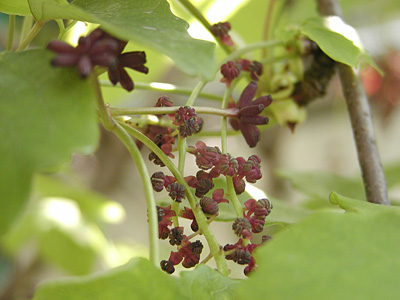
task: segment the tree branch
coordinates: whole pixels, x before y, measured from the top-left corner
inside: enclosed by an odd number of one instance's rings
[[[344,64],[338,63],[337,68],[341,82],[343,92],[346,102],[351,122],[358,155],[359,162],[363,179],[367,201],[374,203],[386,205],[390,205],[388,198],[386,180],[380,160],[379,154],[376,143],[374,129],[368,100],[360,80],[354,69]],[[326,16],[334,15],[342,17],[342,13],[337,0],[317,0],[318,10],[321,15]]]

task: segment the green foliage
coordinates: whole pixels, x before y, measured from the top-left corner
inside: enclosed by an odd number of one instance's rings
[[[240,299],[307,299],[311,300],[328,299],[397,299],[400,291],[397,275],[400,271],[400,259],[398,255],[398,246],[400,242],[400,237],[397,233],[400,229],[400,219],[398,213],[391,211],[377,211],[371,214],[339,213],[317,213],[277,235],[273,239],[256,252],[256,260],[259,266],[250,279],[240,284],[237,290]]]
[[[49,62],[53,55],[46,50],[31,50],[26,52],[14,53],[3,53],[0,57],[0,67],[2,71],[0,75],[0,108],[2,115],[0,122],[0,135],[2,142],[0,146],[0,155],[3,161],[0,176],[0,234],[4,233],[8,226],[22,208],[28,196],[32,174],[37,171],[46,170],[53,170],[69,160],[72,152],[90,153],[96,148],[98,137],[98,131],[95,118],[93,93],[87,81],[81,79],[75,69],[53,68]]]
[[[2,13],[17,15],[26,16],[31,14],[28,3],[26,0],[4,0],[0,1],[0,12],[4,12]]]
[[[54,1],[29,0],[34,17],[38,20],[63,19],[74,19],[98,24],[112,35],[124,40],[132,40],[154,49],[169,56],[181,70],[190,75],[199,75],[208,80],[214,79],[216,68],[215,53],[215,44],[191,38],[187,32],[188,24],[183,20],[178,18],[171,13],[168,2],[164,0],[150,0],[146,1],[136,0],[107,0],[99,1],[77,0],[70,4],[61,3]]]
[[[62,300],[79,300],[94,299],[98,300],[121,299],[147,299],[151,300],[156,299],[174,300],[179,299],[213,299],[218,300],[227,299],[234,299],[233,288],[239,282],[226,277],[209,267],[203,265],[198,267],[194,271],[186,272],[182,272],[180,278],[170,276],[154,266],[146,259],[136,258],[126,265],[95,275],[88,276],[78,279],[66,279],[55,281],[50,281],[38,287],[33,300],[51,300],[55,299]]]

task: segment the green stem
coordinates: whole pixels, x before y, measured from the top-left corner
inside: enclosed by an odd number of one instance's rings
[[[115,125],[111,131],[122,141],[128,150],[132,157],[136,167],[140,175],[143,185],[148,212],[149,232],[149,258],[152,263],[156,266],[158,266],[160,261],[159,257],[158,228],[158,220],[157,209],[149,173],[145,162],[136,144],[128,133],[116,122]]]
[[[143,83],[135,82],[135,90],[149,90],[153,91],[170,93],[184,95],[191,95],[194,90],[187,88],[170,84],[154,82],[150,83]],[[220,102],[222,100],[221,96],[213,94],[205,93],[199,93],[196,97],[200,98],[218,101]],[[106,80],[100,80],[101,86],[112,87],[120,88],[119,84],[114,86],[115,85]]]
[[[177,105],[172,107],[148,107],[126,108],[110,108],[112,116],[136,115],[147,114],[154,114],[152,115],[161,114],[171,114],[176,112],[179,108]],[[196,113],[201,114],[207,114],[223,116],[229,117],[233,117],[237,116],[237,109],[221,109],[209,107],[191,107],[195,109]]]
[[[98,111],[100,119],[106,129],[113,132],[123,143],[125,145],[134,161],[144,186],[145,197],[148,209],[149,229],[149,242],[150,246],[149,257],[156,267],[159,263],[159,255],[158,232],[158,220],[156,203],[155,201],[150,178],[145,162],[137,146],[130,136],[119,124],[112,120],[106,109],[98,80],[94,72],[91,72],[90,76],[90,80],[95,92],[97,100]]]
[[[189,98],[186,103],[186,106],[192,106],[195,102],[201,91],[203,89],[207,82],[201,81],[195,86],[195,87],[192,92]]]
[[[198,9],[194,6],[193,6],[189,0],[177,0],[198,20],[213,36],[213,34],[210,30],[211,26],[212,26],[209,22]],[[215,38],[215,39],[224,51],[228,54],[232,52],[232,49],[224,44],[223,44],[219,38]]]
[[[29,15],[30,16],[25,16],[24,19],[21,30],[20,39],[19,43],[20,45],[25,38],[31,29],[32,28],[33,20],[34,22],[33,16]]]
[[[250,44],[237,50],[233,52],[222,60],[219,65],[221,65],[229,61],[235,60],[239,58],[244,54],[255,50],[278,46],[282,46],[284,45],[282,41],[274,40],[270,40],[272,41],[266,41]]]
[[[222,274],[226,275],[229,273],[222,249],[218,243],[214,235],[211,230],[206,217],[202,211],[196,200],[194,195],[189,186],[185,181],[183,176],[178,169],[170,159],[166,156],[164,152],[147,137],[139,131],[125,124],[121,123],[121,126],[130,134],[135,138],[139,140],[147,147],[156,154],[165,165],[170,171],[180,184],[182,184],[185,188],[187,198],[200,229],[202,233],[206,239],[209,246],[211,255],[213,256],[216,262],[217,267]]]
[[[7,39],[6,50],[11,52],[12,48],[14,36],[15,24],[15,15],[9,15],[8,32]]]
[[[267,9],[264,27],[263,36],[263,41],[265,41],[269,40],[271,29],[272,18],[272,14],[276,0],[269,0],[269,3]],[[263,59],[267,57],[267,49],[269,48],[263,48],[261,54],[261,56]]]
[[[62,19],[57,19],[55,20],[59,28],[59,32],[58,39],[61,40],[64,35],[66,31],[64,23]]]
[[[227,176],[226,177],[226,181],[227,185],[228,193],[230,196],[231,202],[234,207],[235,211],[236,211],[237,217],[242,217],[243,208],[236,194],[233,183],[232,178],[233,177]],[[227,127],[226,116],[222,117],[221,126],[221,149],[222,153],[227,153]],[[232,93],[233,85],[232,85],[225,90],[223,101],[222,104],[222,109],[226,108],[227,106]]]
[[[30,43],[36,36],[39,32],[45,23],[45,21],[38,21],[40,22],[36,22],[27,35],[20,44],[16,51],[20,51],[26,48]]]

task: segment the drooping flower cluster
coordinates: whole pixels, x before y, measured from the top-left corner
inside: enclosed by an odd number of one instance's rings
[[[240,109],[236,117],[229,118],[229,121],[234,130],[240,130],[245,139],[247,143],[250,147],[255,147],[260,139],[260,134],[259,130],[256,126],[261,125],[268,124],[269,118],[261,115],[260,115],[266,107],[272,103],[272,97],[269,95],[263,96],[253,100],[255,96],[257,89],[257,83],[252,80],[247,86],[242,93],[237,103],[231,102],[227,107]]]
[[[265,218],[271,213],[272,205],[268,199],[264,198],[257,201],[253,199],[249,199],[244,203],[245,209],[243,213],[243,217],[235,219],[232,225],[232,228],[235,234],[239,236],[239,241],[235,244],[229,244],[225,245],[224,250],[227,254],[225,259],[232,260],[236,263],[243,265],[247,265],[244,270],[244,274],[247,276],[256,266],[256,262],[252,255],[255,248],[259,246],[258,244],[253,244],[248,240],[252,240],[252,233],[262,233],[265,223]],[[270,236],[266,235],[261,238],[263,243],[271,238]]]
[[[86,77],[90,74],[95,66],[101,66],[107,68],[110,81],[115,85],[119,82],[123,88],[129,91],[133,90],[134,84],[129,75],[124,68],[129,68],[147,74],[149,69],[143,65],[146,63],[146,56],[144,52],[140,51],[121,53],[128,42],[122,41],[112,36],[100,29],[96,29],[87,36],[79,38],[78,45],[74,47],[62,41],[56,40],[50,41],[47,47],[51,51],[55,52],[59,55],[51,61],[53,65],[66,67],[71,66],[76,66],[81,76]]]
[[[222,65],[220,71],[223,77],[220,82],[226,83],[227,87],[229,87],[232,81],[240,75],[241,71],[245,71],[250,73],[250,76],[252,80],[258,81],[259,77],[263,74],[263,66],[260,62],[256,61],[252,61],[245,59],[239,59],[235,61],[229,61]]]

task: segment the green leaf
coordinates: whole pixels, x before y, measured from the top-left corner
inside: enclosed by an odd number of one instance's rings
[[[181,279],[179,285],[185,289],[185,292],[189,299],[201,299],[220,300],[224,300],[235,299],[234,288],[240,281],[238,280],[231,279],[227,277],[205,265],[198,265],[194,271],[186,271],[181,273]]]
[[[397,299],[400,292],[400,286],[398,282],[398,275],[400,271],[400,257],[398,253],[398,247],[400,243],[400,218],[398,213],[377,211],[373,214],[337,213],[317,213],[284,231],[279,233],[270,241],[256,251],[255,258],[259,267],[249,278],[237,287],[238,299],[266,299],[270,300],[301,299],[313,300],[330,299],[352,300],[357,299]]]
[[[276,172],[279,177],[289,180],[295,189],[312,198],[327,202],[329,194],[334,191],[347,195],[354,198],[365,199],[364,190],[361,179],[356,179],[339,176],[325,172],[320,172],[316,171],[312,172],[300,172],[285,170],[279,170]]]
[[[273,206],[271,213],[267,216],[266,220],[266,224],[271,223],[284,223],[291,224],[299,222],[300,220],[309,215],[310,211],[293,203],[289,203],[275,198],[269,198]]]
[[[353,67],[357,67],[359,62],[362,51],[360,46],[356,46],[353,42],[345,37],[341,34],[337,32],[331,30],[324,25],[323,19],[312,18],[306,21],[301,27],[301,32],[315,42],[316,42],[323,52],[334,60],[348,65]]]
[[[33,300],[86,300],[91,299],[102,300],[119,299],[146,300],[161,299],[166,300],[189,299],[181,294],[186,291],[184,287],[178,285],[178,281],[173,277],[168,275],[153,265],[147,259],[137,258],[125,265],[99,274],[77,278],[57,280],[50,281],[39,286],[34,296]]]
[[[329,201],[333,204],[338,206],[347,211],[359,212],[368,213],[374,213],[378,211],[387,212],[391,212],[396,213],[400,215],[400,207],[394,206],[387,206],[371,203],[366,201],[358,200],[346,197],[339,194],[335,192],[332,192],[329,197]]]
[[[23,207],[28,196],[33,172],[43,170],[50,171],[69,161],[72,152],[91,153],[95,149],[98,139],[98,130],[94,110],[94,94],[88,82],[81,79],[75,69],[65,68],[53,68],[50,64],[50,59],[54,56],[46,50],[33,50],[17,53],[3,53],[0,57],[0,109],[1,113],[0,122],[0,155],[2,159],[0,174],[0,234],[4,233],[9,225]]]
[[[178,18],[171,13],[168,2],[164,0],[105,0],[101,1],[77,0],[70,4],[61,4],[54,0],[50,1],[29,0],[33,14],[37,20],[62,19],[74,19],[98,24],[112,35],[124,40],[131,40],[150,47],[170,57],[180,69],[190,75],[201,75],[206,81],[214,78],[216,69],[215,44],[191,38],[187,32],[188,24],[183,20]]]
[[[8,14],[26,16],[31,15],[31,12],[29,8],[28,2],[25,0],[3,0],[1,1],[0,2],[0,12],[2,12]]]

